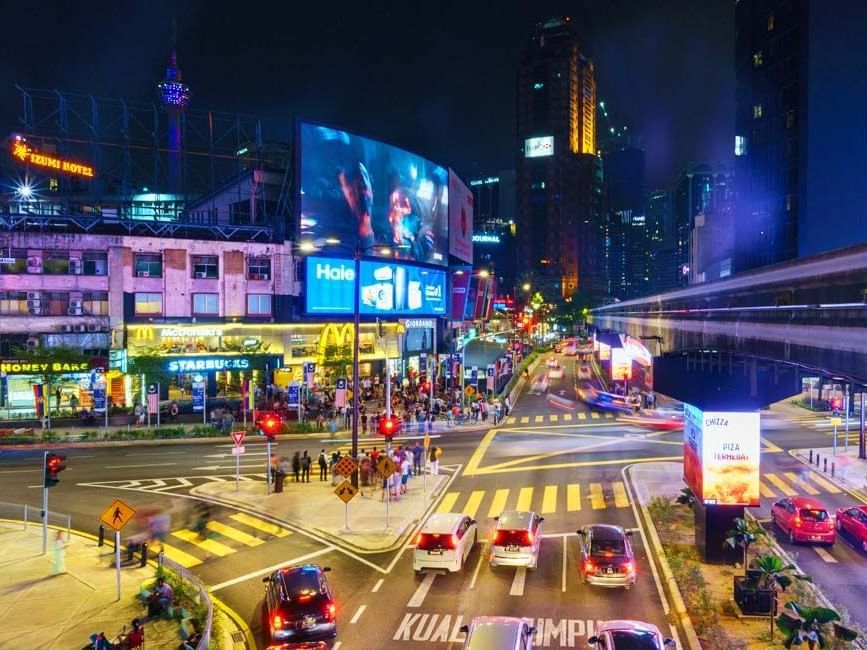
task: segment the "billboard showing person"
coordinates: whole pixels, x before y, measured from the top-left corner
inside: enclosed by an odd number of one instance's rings
[[[381,248],[387,247],[391,252],[390,257],[423,263],[446,264],[448,259],[448,170],[422,157],[394,146],[342,130],[301,122],[300,127],[300,239],[319,240],[333,237],[352,247],[358,246],[365,254],[378,255]]]

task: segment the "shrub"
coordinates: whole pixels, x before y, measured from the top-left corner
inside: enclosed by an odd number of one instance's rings
[[[674,520],[675,514],[674,506],[669,499],[655,495],[651,500],[648,506],[648,511],[651,517],[656,524],[661,524],[665,525],[669,524]]]

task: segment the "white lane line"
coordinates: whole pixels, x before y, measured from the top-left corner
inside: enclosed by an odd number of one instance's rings
[[[132,468],[147,467],[173,466],[179,464],[174,462],[168,463],[141,464],[122,465],[104,466],[105,469]]]
[[[426,596],[432,585],[436,576],[436,573],[427,573],[406,606],[409,608],[416,608],[422,605]]]
[[[342,641],[338,641],[332,646],[332,650],[339,650],[339,649],[342,645]]]
[[[527,567],[518,567],[516,570],[509,594],[511,596],[522,596],[524,591]]]
[[[41,468],[35,468],[33,469],[11,470],[0,470],[0,474],[24,473],[35,472],[41,472],[44,470]]]
[[[384,582],[384,578],[380,578],[375,584],[371,591],[373,593],[377,593]]]
[[[670,624],[671,637],[676,643],[675,647],[679,649],[679,648],[683,648],[676,627],[672,624]]]
[[[824,548],[816,546],[811,547],[821,559],[828,563],[836,563],[839,561],[834,557]]]
[[[133,453],[123,454],[126,456],[132,456],[136,457],[147,456],[176,455],[185,455],[189,453],[185,451],[168,451],[166,452],[157,452],[137,453]],[[75,456],[79,458],[84,456]]]
[[[358,608],[350,620],[350,624],[356,624],[365,610],[366,608],[366,604],[361,604]]]
[[[27,488],[44,488],[44,486],[43,484],[40,484],[36,485],[28,485]]]
[[[263,576],[273,572],[280,568],[287,566],[300,564],[314,558],[328,553],[336,549],[332,545],[316,551],[296,558],[286,560],[278,564],[237,577],[210,587],[211,591],[216,591],[239,583],[254,578]]]
[[[485,557],[484,542],[480,547],[480,553],[478,561],[473,573],[469,587],[470,590],[474,589],[476,584],[481,567]]]
[[[565,535],[563,538],[563,550],[562,573],[562,586],[561,591],[565,593],[567,585],[567,538]]]

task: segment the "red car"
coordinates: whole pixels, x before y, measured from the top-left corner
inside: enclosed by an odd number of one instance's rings
[[[859,544],[864,552],[867,553],[867,505],[853,507],[839,508],[836,512],[836,530],[841,533],[845,532],[851,536],[855,543]]]
[[[772,519],[788,537],[790,543],[805,542],[816,542],[830,545],[834,543],[836,535],[833,522],[826,507],[819,501],[811,497],[795,496],[785,498],[773,504],[771,510]]]

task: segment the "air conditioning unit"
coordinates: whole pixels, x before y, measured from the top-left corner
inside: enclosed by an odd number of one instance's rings
[[[32,304],[28,301],[28,311],[30,315],[42,315],[42,306],[38,303]]]
[[[150,277],[150,273],[147,271],[138,271],[137,273],[137,277],[147,278]]]
[[[27,305],[28,309],[32,310],[35,309],[41,309],[41,300],[37,299],[35,300],[29,300],[27,301]]]
[[[71,324],[62,324],[59,329],[63,332],[68,333],[73,331],[73,328]]]
[[[41,272],[42,268],[42,258],[38,257],[27,257],[27,268],[28,272]]]
[[[92,323],[87,325],[87,331],[90,332],[99,332],[101,329],[99,325],[94,323]]]
[[[87,328],[84,324],[79,324],[74,326],[74,330],[77,332],[86,332]]]
[[[34,348],[39,347],[40,341],[38,337],[30,337],[27,339],[26,346],[29,348]]]
[[[28,301],[39,301],[41,297],[41,296],[40,292],[29,292],[28,291],[27,296]]]
[[[68,315],[73,316],[80,316],[84,314],[83,309],[81,305],[73,306],[71,302],[68,311]]]
[[[195,278],[200,279],[207,279],[207,273],[205,272],[196,272],[195,274]]]
[[[69,264],[69,272],[72,274],[82,274],[83,264],[81,259],[70,259]]]

